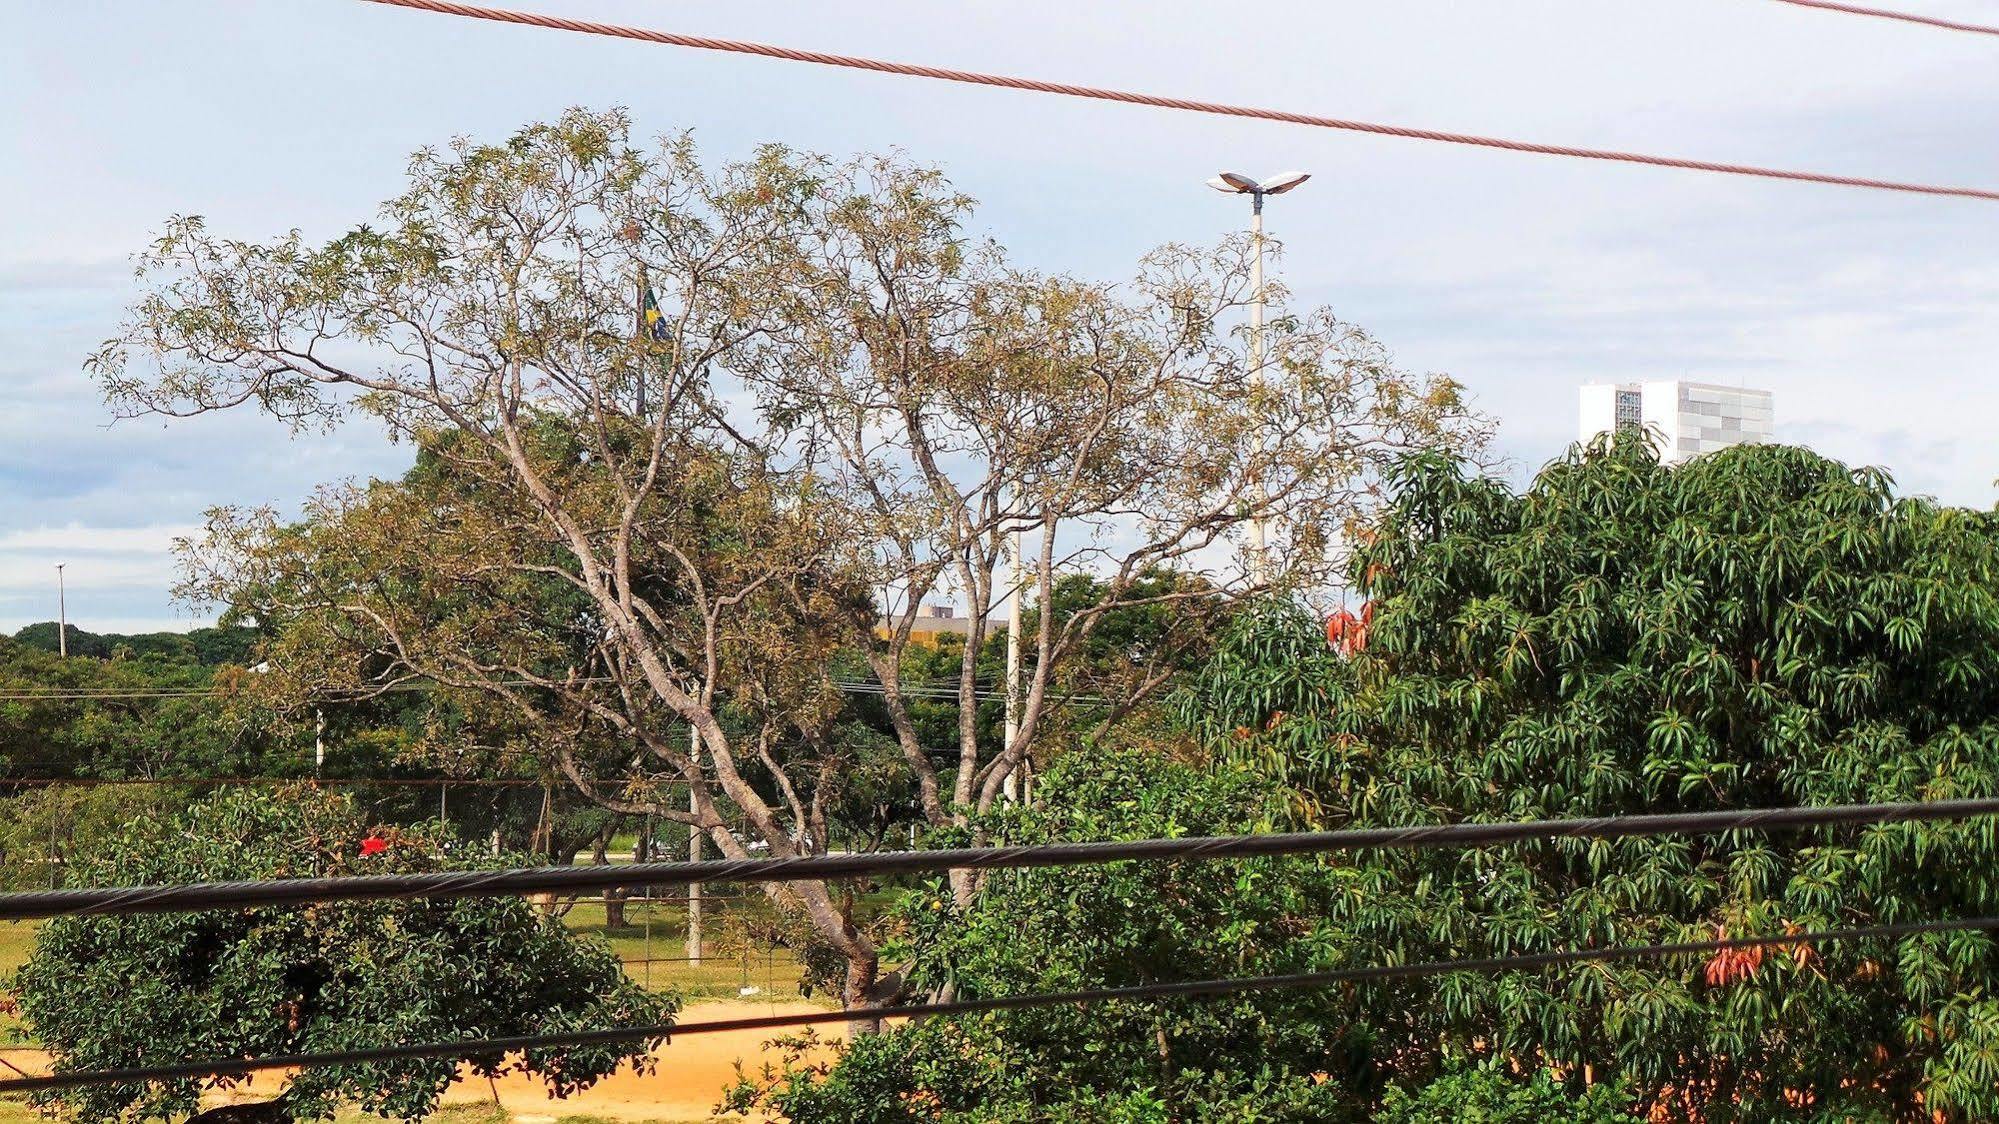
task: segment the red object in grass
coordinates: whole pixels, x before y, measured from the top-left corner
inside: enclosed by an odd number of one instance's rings
[[[362,840],[360,846],[360,854],[365,857],[381,853],[387,850],[389,845],[385,839],[375,835],[370,835]]]

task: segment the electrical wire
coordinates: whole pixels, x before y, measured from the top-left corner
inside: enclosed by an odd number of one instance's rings
[[[1876,8],[1824,0],[1777,0],[1795,6],[1916,24],[1945,29],[1986,35],[1999,36],[1999,26],[1973,24],[1908,12]]]
[[[928,873],[968,869],[1019,869],[1086,865],[1128,860],[1249,858],[1397,848],[1468,847],[1563,839],[1615,839],[1641,836],[1955,820],[1999,814],[1999,798],[1912,803],[1773,808],[1761,810],[1663,814],[1499,823],[1476,823],[1216,837],[1179,838],[632,864],[613,867],[552,867],[25,891],[0,894],[0,921],[74,915],[115,915],[407,898],[451,898],[536,893],[574,893],[625,887],[797,881]]]
[[[1771,179],[1999,202],[1999,190],[1946,186],[1662,156],[1624,151],[1557,145],[1139,93],[813,51],[597,22],[438,0],[366,0],[371,3],[489,21],[697,49],[733,53],[896,75],[1154,107],[1500,150]]]
[[[1892,924],[1790,934],[1570,950],[1499,957],[1384,965],[1319,972],[1190,981],[965,1000],[935,1004],[748,1017],[700,1022],[405,1045],[241,1059],[219,1059],[56,1074],[0,1081],[0,1094],[238,1074],[274,1069],[487,1055],[570,1046],[661,1041],[692,1034],[789,1028],[851,1021],[950,1016],[1051,1006],[1182,998],[1201,999],[1261,990],[1322,988],[1342,984],[1418,978],[1462,972],[1493,973],[1542,969],[1566,965],[1668,957],[1753,948],[1788,948],[1837,941],[1897,938],[1928,933],[1999,930],[1999,916],[1968,919]]]
[[[294,785],[311,785],[321,787],[520,787],[539,786],[542,782],[530,779],[503,778],[366,778],[300,776],[296,777],[160,777],[156,778],[0,777],[0,788],[25,787],[189,786],[200,787],[280,787]]]

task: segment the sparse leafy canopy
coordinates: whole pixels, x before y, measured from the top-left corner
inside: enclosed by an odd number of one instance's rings
[[[1277,528],[1275,574],[1304,582],[1323,572],[1330,533],[1366,505],[1382,465],[1410,448],[1476,448],[1484,432],[1449,380],[1399,372],[1378,342],[1326,312],[1277,310],[1267,370],[1248,371],[1238,330],[1251,286],[1247,244],[1158,251],[1125,286],[1034,274],[970,232],[972,202],[937,171],[894,157],[834,161],[769,145],[741,163],[705,169],[684,137],[635,144],[623,114],[574,111],[504,141],[421,152],[379,220],[317,245],[295,233],[261,243],[220,237],[196,217],[173,220],[141,260],[146,291],[91,368],[121,414],[190,414],[251,404],[303,428],[364,414],[439,460],[446,486],[329,489],[300,529],[260,513],[221,513],[191,558],[195,591],[304,630],[279,681],[429,679],[482,695],[521,725],[631,752],[563,765],[567,779],[607,807],[690,823],[726,854],[819,852],[831,845],[822,784],[853,764],[828,733],[829,671],[840,649],[866,661],[922,818],[935,830],[962,830],[991,805],[1052,723],[1054,678],[1120,610],[1229,601],[1249,584],[1229,567],[1162,585],[1155,576],[1221,558],[1255,519]],[[1016,588],[1051,606],[1057,581],[1080,572],[1097,582],[1032,636],[1017,738],[1001,753],[979,739],[977,666],[990,614]],[[901,681],[914,613],[937,599],[960,602],[972,630],[956,670],[957,722],[947,746],[924,745]],[[845,998],[859,1006],[872,996],[877,951],[838,893],[815,882],[770,886],[848,960]],[[645,784],[660,774],[692,790],[693,811]],[[1000,562],[1015,537],[1028,540],[1018,576]],[[660,317],[637,331],[641,280]]]

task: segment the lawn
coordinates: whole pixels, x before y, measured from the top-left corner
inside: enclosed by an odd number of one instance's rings
[[[604,937],[627,966],[628,975],[657,990],[677,988],[687,998],[735,998],[746,988],[757,988],[756,994],[797,998],[799,961],[787,950],[746,948],[728,939],[728,916],[765,915],[769,908],[761,895],[708,900],[704,909],[704,961],[698,966],[686,962],[686,909],[683,903],[647,903],[638,898],[626,903],[626,926],[613,929],[604,925],[605,909],[601,903],[579,903],[563,919],[576,932]]]

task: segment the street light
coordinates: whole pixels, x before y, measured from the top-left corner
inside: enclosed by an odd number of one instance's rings
[[[1249,195],[1252,200],[1251,232],[1253,249],[1251,323],[1251,374],[1256,387],[1261,389],[1266,359],[1264,324],[1265,312],[1263,207],[1265,196],[1283,194],[1297,187],[1310,178],[1308,173],[1294,171],[1275,174],[1259,181],[1235,172],[1225,171],[1206,182],[1214,189],[1227,193]],[[1265,522],[1260,513],[1252,523],[1252,577],[1260,584],[1268,579]]]
[[[66,589],[64,579],[64,570],[67,563],[58,563],[56,567],[58,574],[59,598],[59,615],[58,628],[59,658],[66,659],[67,655],[66,630]]]

